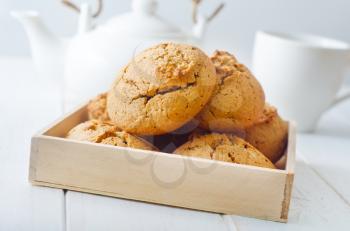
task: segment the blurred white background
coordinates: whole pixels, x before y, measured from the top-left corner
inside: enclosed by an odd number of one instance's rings
[[[207,51],[211,51],[216,48],[226,49],[235,53],[243,62],[250,63],[250,57],[255,31],[259,29],[264,29],[294,32],[307,32],[331,37],[350,42],[350,0],[295,0],[291,1],[275,0],[204,0],[202,6],[202,11],[209,12],[222,1],[226,2],[226,7],[216,19],[210,24],[204,46]],[[2,31],[0,38],[0,56],[28,56],[30,52],[28,43],[22,26],[9,16],[9,11],[15,9],[31,9],[39,11],[50,29],[58,35],[69,36],[75,33],[77,17],[76,13],[62,5],[60,0],[0,0],[0,27]],[[159,0],[158,13],[169,21],[180,26],[185,30],[191,30],[191,0]],[[112,16],[130,10],[130,1],[124,0],[105,0],[103,12],[97,21],[102,22]],[[91,0],[75,0],[76,4],[86,1],[96,4]]]

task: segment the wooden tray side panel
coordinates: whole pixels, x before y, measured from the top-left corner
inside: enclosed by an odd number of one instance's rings
[[[295,122],[289,122],[288,131],[288,142],[286,150],[287,155],[286,166],[286,171],[291,174],[294,174],[295,164],[296,146],[296,129]]]
[[[57,137],[65,137],[69,130],[78,124],[88,119],[86,105],[78,106],[77,110],[75,110],[67,115],[65,115],[60,118],[54,123],[38,135],[44,134],[45,135]]]
[[[227,214],[235,214],[277,221],[285,221],[286,217],[281,215],[285,201],[285,190],[287,175],[285,170],[273,170],[254,167],[237,165],[221,162],[146,151],[80,142],[45,136],[33,137],[33,143],[36,147],[32,149],[31,168],[30,180],[37,184],[45,185],[118,197],[151,202]]]
[[[290,204],[293,185],[294,179],[295,159],[296,151],[296,127],[294,122],[289,122],[288,137],[288,144],[286,150],[286,157],[287,155],[286,163],[286,167],[285,167],[287,174],[286,183],[284,193],[284,200],[282,205],[281,218],[287,221],[288,219],[289,208]]]
[[[294,178],[294,174],[290,173],[288,173],[286,178],[286,182],[284,192],[284,199],[282,204],[281,219],[285,221],[285,223],[288,219],[289,209],[291,198],[292,189]]]

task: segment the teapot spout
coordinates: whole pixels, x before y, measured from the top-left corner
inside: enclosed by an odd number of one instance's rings
[[[41,74],[46,75],[56,74],[62,72],[63,66],[64,47],[64,43],[62,39],[56,37],[50,32],[42,21],[38,13],[34,11],[12,11],[11,15],[19,21],[23,25],[28,37],[32,54],[33,60],[37,70]]]

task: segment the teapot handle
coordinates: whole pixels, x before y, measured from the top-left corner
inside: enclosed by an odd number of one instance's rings
[[[192,17],[194,24],[192,31],[193,35],[196,39],[201,40],[205,32],[208,22],[209,22],[215,18],[221,11],[224,7],[225,5],[226,4],[222,3],[208,16],[207,17],[201,14],[198,14],[198,7],[202,0],[192,0],[192,6],[193,4],[192,11]]]
[[[203,1],[201,0],[192,0],[192,19],[195,24],[198,22],[198,10],[199,4]],[[222,2],[208,17],[207,16],[205,22],[209,22],[217,16],[221,11],[224,7],[226,5]]]
[[[81,8],[79,7],[74,3],[69,0],[62,0],[62,3],[72,9],[79,13],[81,12]],[[103,0],[98,0],[97,8],[95,12],[91,16],[94,18],[98,17],[101,13],[103,8]]]
[[[346,100],[350,98],[350,90],[348,89],[347,88],[346,92],[341,95],[336,97],[336,98],[332,103],[329,108],[331,108]]]

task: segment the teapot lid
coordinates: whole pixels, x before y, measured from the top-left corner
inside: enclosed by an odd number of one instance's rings
[[[139,36],[160,37],[172,37],[170,38],[179,37],[185,37],[186,35],[183,31],[160,17],[156,15],[157,1],[155,0],[132,0],[132,11],[123,14],[112,18],[108,22],[103,25],[104,28],[110,30],[118,30],[118,33],[123,33],[129,35]]]

